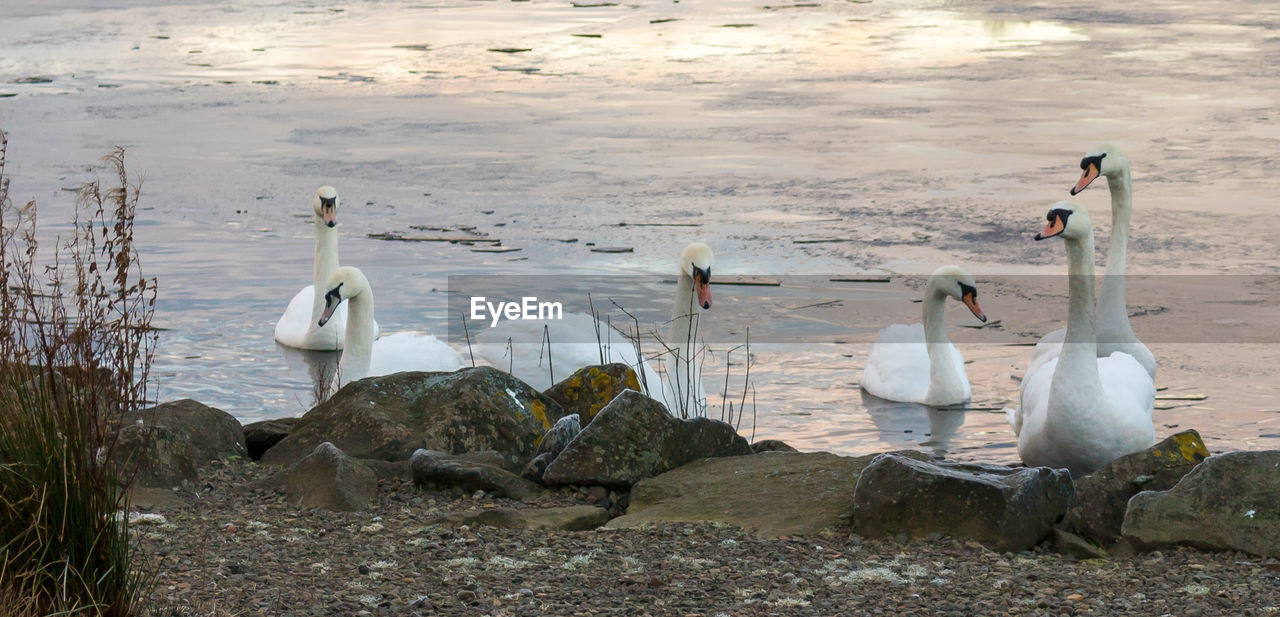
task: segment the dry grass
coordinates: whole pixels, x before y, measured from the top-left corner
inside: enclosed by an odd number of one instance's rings
[[[674,375],[668,370],[664,371],[665,378],[673,382],[670,394],[676,400],[667,402],[672,408],[668,411],[678,418],[710,417],[712,412],[708,399],[699,395],[698,387],[701,383],[702,370],[714,356],[710,347],[699,339],[700,312],[693,306],[664,325],[668,325],[679,319],[687,319],[690,323],[688,339],[681,341],[667,341],[656,329],[648,332],[663,351],[646,357],[642,344],[643,338],[638,318],[611,298],[610,303],[632,320],[630,326],[619,331],[633,346],[635,357],[669,370],[673,364],[679,373]],[[725,376],[718,419],[731,425],[740,432],[747,413],[749,400],[752,427],[750,440],[754,441],[755,425],[755,392],[751,377],[752,357],[748,330],[743,344],[730,348],[724,352]],[[733,368],[734,353],[740,353],[745,357],[740,396],[736,402],[731,398],[730,385],[734,379]],[[649,384],[641,366],[632,366],[637,372],[645,393],[654,396],[653,388],[662,388],[664,384]],[[592,307],[597,325],[597,344],[602,348],[602,362],[606,352],[600,340],[599,331],[601,320]],[[662,400],[669,397],[657,396]]]
[[[112,465],[120,416],[146,403],[148,371],[157,336],[150,325],[155,303],[155,281],[141,277],[133,241],[133,221],[139,192],[125,171],[124,150],[115,149],[102,160],[115,185],[105,190],[97,181],[84,185],[77,200],[72,230],[55,241],[53,251],[41,251],[37,236],[37,209],[34,201],[15,209],[8,198],[8,180],[4,175],[5,136],[0,132],[0,318],[0,616],[54,615],[138,615],[149,584],[148,575],[133,566],[129,530],[116,514],[126,507],[129,471]]]

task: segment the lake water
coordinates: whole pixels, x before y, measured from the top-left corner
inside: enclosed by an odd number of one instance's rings
[[[1027,7],[976,2],[907,1],[784,3],[683,1],[678,3],[452,2],[307,3],[276,0],[220,4],[59,0],[7,8],[0,26],[0,127],[9,132],[13,197],[39,199],[44,220],[53,230],[96,158],[114,143],[129,146],[132,169],[146,175],[138,232],[146,272],[161,279],[157,324],[166,327],[153,373],[160,398],[192,397],[249,420],[302,414],[313,401],[309,372],[317,357],[276,346],[271,328],[290,297],[311,279],[310,195],[322,183],[340,189],[342,263],[361,266],[373,281],[383,329],[445,332],[449,275],[579,276],[605,297],[622,277],[661,297],[679,246],[701,240],[716,249],[715,278],[778,277],[780,287],[716,286],[717,303],[704,322],[720,353],[749,325],[753,334],[754,436],[850,454],[918,446],[964,460],[1015,461],[1014,442],[999,409],[1012,403],[1036,336],[1065,320],[1065,282],[1022,293],[1001,277],[1062,273],[1062,246],[1029,241],[1049,204],[1067,197],[1083,152],[1106,140],[1121,143],[1133,165],[1135,204],[1130,273],[1171,277],[1130,299],[1134,326],[1160,358],[1157,434],[1197,427],[1214,450],[1280,447],[1279,351],[1270,300],[1280,255],[1274,197],[1279,192],[1280,8],[1267,2],[1147,3],[1101,8],[1056,0]],[[962,264],[984,282],[982,301],[999,328],[978,329],[960,306],[949,313],[975,392],[970,410],[936,410],[871,401],[856,387],[869,343],[884,324],[919,320],[918,277],[945,263]],[[385,242],[368,234],[416,233],[413,226],[477,230],[520,252],[484,253],[464,244]],[[1226,316],[1195,293],[1194,277],[1230,275],[1257,279],[1263,296],[1235,298]],[[1075,198],[1092,209],[1102,251],[1109,235],[1106,187],[1101,183]],[[836,277],[887,277],[889,282],[813,284]],[[707,370],[708,391],[721,392],[719,371]],[[630,253],[596,253],[591,247],[632,247]]]

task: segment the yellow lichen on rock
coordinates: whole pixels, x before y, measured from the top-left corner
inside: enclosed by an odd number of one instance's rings
[[[584,376],[590,383],[585,392],[592,400],[584,418],[588,422],[606,405],[614,399],[618,394],[627,389],[640,391],[639,381],[634,371],[628,370],[623,377],[621,387],[616,383],[616,376],[597,367],[590,367]]]
[[[1202,440],[1197,434],[1191,433],[1177,436],[1176,440],[1179,444],[1182,456],[1187,460],[1195,460],[1209,457],[1210,453]]]
[[[562,406],[566,413],[578,413],[584,425],[590,422],[598,412],[622,392],[628,389],[641,391],[639,379],[634,370],[623,364],[611,364],[607,365],[583,367],[569,377],[553,386],[546,394]]]
[[[538,400],[534,399],[529,404],[529,408],[532,414],[542,425],[544,430],[547,430],[551,428],[552,424],[547,417],[545,404]],[[537,438],[540,442],[541,437]]]
[[[1172,463],[1180,463],[1184,461],[1197,462],[1209,457],[1210,453],[1199,435],[1192,431],[1188,431],[1172,436],[1172,440],[1178,449],[1169,449],[1157,448],[1152,450],[1153,454],[1162,458],[1166,458]]]

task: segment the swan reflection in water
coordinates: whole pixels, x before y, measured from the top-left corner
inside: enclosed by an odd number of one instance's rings
[[[895,448],[928,448],[935,456],[944,457],[948,454],[951,440],[964,423],[966,412],[961,406],[943,407],[932,407],[921,404],[884,400],[860,389],[862,404],[878,431],[879,439]]]
[[[290,373],[297,374],[302,364],[306,366],[311,389],[307,394],[298,394],[300,403],[308,410],[329,398],[337,389],[339,373],[339,364],[342,352],[338,351],[318,351],[293,348],[277,343],[277,348],[281,351]]]

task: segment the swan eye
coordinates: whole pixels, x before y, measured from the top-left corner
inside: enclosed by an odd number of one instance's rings
[[[339,283],[337,286],[330,290],[324,295],[325,299],[326,307],[335,303],[340,303],[342,299],[340,293],[342,283]]]
[[[704,269],[691,264],[694,279],[709,283],[711,276],[711,270],[709,267]]]
[[[971,296],[975,301],[977,297],[977,292],[975,287],[968,285],[964,283],[959,283],[962,298],[966,296]]]
[[[1107,155],[1104,153],[1093,156],[1087,156],[1082,159],[1080,165],[1081,170],[1087,170],[1090,164],[1101,170],[1102,160]]]

